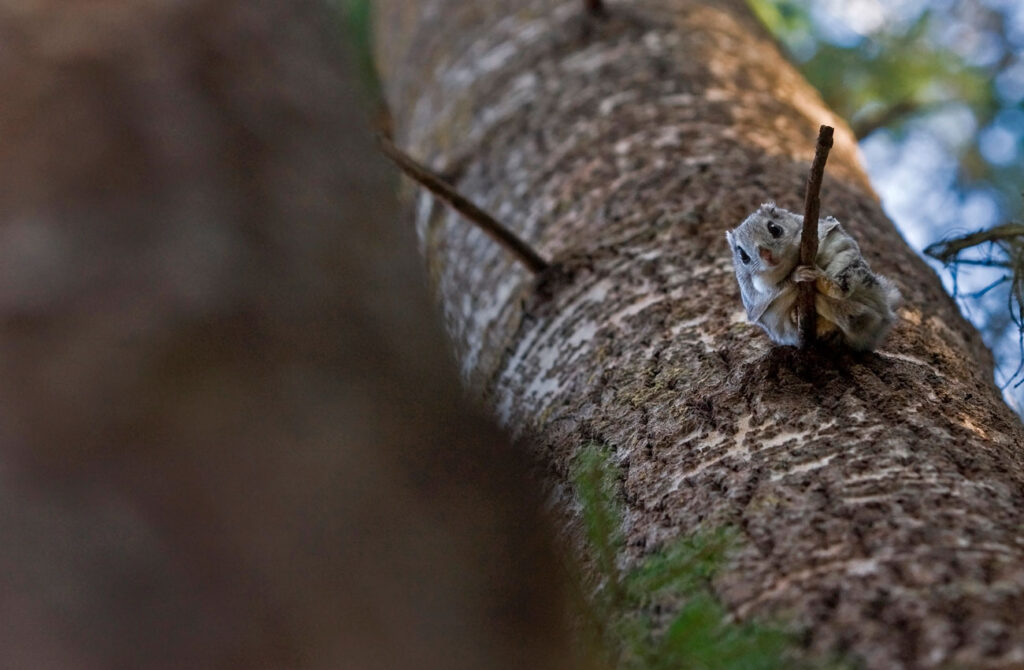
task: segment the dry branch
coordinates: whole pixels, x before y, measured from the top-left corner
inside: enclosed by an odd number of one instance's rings
[[[1018,223],[1006,223],[986,230],[982,230],[934,243],[925,248],[924,253],[945,264],[958,263],[967,263],[970,259],[959,259],[958,255],[968,249],[987,243],[1002,245],[1019,244],[1024,238],[1024,224]],[[994,261],[992,265],[998,265]]]
[[[819,130],[814,159],[808,175],[800,253],[800,265],[814,265],[818,247],[817,223],[819,217],[820,201],[819,197],[825,165],[828,155],[833,143],[833,127],[822,125]],[[802,347],[806,347],[813,343],[816,337],[815,282],[807,282],[799,285],[798,304],[798,322],[800,330]]]
[[[448,204],[460,214],[509,251],[516,259],[532,272],[537,274],[548,268],[548,262],[537,253],[532,247],[488,213],[463,196],[436,173],[418,162],[382,135],[377,135],[378,144],[384,154],[390,158],[404,173]]]
[[[1007,309],[1011,319],[1018,329],[1019,354],[1021,362],[1005,383],[1010,384],[1024,369],[1024,223],[1012,222],[995,226],[990,229],[977,231],[934,243],[925,248],[924,253],[952,269],[954,284],[954,295],[963,298],[978,299],[994,289],[1008,282]],[[973,266],[1005,269],[1009,272],[980,290],[964,295],[958,295],[957,271],[960,266]],[[990,246],[982,258],[965,258],[961,254],[986,244]]]

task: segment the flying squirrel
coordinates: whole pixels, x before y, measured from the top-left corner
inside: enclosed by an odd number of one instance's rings
[[[873,351],[886,336],[896,320],[894,311],[900,301],[900,292],[890,280],[871,271],[856,242],[842,227],[838,220],[830,216],[818,221],[819,244],[814,266],[799,266],[800,247],[803,216],[777,207],[773,201],[763,204],[737,227],[725,234],[733,254],[734,267],[748,319],[765,330],[771,340],[780,345],[798,345],[800,341],[796,310],[798,282],[816,282],[817,334],[821,336],[838,331],[843,342],[854,350]]]

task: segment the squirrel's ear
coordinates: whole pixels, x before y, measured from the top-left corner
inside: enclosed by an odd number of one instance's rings
[[[734,247],[732,232],[727,230],[726,233],[726,238],[730,248]]]
[[[834,216],[829,216],[823,219],[819,219],[819,238],[822,238],[833,230],[840,227],[840,223]]]
[[[766,202],[761,205],[760,209],[765,210],[773,214],[776,213],[776,205],[775,201],[771,200]]]

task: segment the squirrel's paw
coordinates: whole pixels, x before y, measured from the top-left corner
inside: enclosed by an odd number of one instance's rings
[[[791,276],[794,282],[800,283],[809,282],[813,282],[823,275],[823,272],[818,267],[806,265],[802,265],[796,267],[793,271]]]

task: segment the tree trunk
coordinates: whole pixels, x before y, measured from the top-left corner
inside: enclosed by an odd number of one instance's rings
[[[586,19],[579,1],[379,1],[379,59],[400,145],[453,176],[459,189],[529,240],[556,265],[539,283],[487,238],[420,192],[415,220],[465,377],[511,430],[538,449],[565,518],[575,521],[567,474],[572,456],[586,443],[608,444],[623,467],[629,561],[701,526],[733,525],[743,531],[744,546],[715,585],[719,595],[739,617],[772,613],[791,617],[808,629],[811,648],[848,650],[874,669],[933,667],[952,660],[968,667],[1011,667],[1024,661],[1024,431],[992,383],[992,358],[928,268],[906,245],[883,214],[858,161],[854,136],[781,55],[741,2],[644,1],[611,4],[607,21]],[[822,215],[834,214],[857,239],[873,268],[896,281],[905,299],[895,331],[877,354],[803,353],[773,346],[760,330],[745,321],[723,233],[766,199],[798,212],[818,124],[837,127],[822,196]]]

